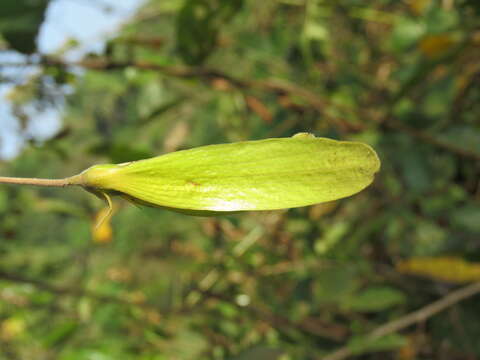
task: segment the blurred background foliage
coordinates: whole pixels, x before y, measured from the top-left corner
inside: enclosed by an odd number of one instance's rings
[[[31,108],[57,108],[61,103],[62,127],[55,136],[40,142],[33,136],[15,159],[0,161],[0,173],[5,176],[66,177],[96,163],[130,161],[199,145],[286,136],[305,130],[326,137],[367,142],[376,148],[382,160],[382,170],[372,187],[349,199],[304,208],[209,218],[196,218],[160,210],[139,208],[118,200],[113,220],[96,229],[92,226],[103,213],[101,200],[77,189],[46,189],[0,186],[0,359],[84,360],[295,359],[480,359],[480,303],[473,298],[454,305],[425,321],[368,340],[368,333],[448,295],[462,284],[480,281],[480,3],[476,0],[384,0],[373,2],[353,0],[150,0],[108,41],[102,54],[88,54],[73,62],[67,54],[78,45],[72,40],[54,54],[38,53],[34,44],[49,1],[3,0],[0,11],[0,48],[22,54],[20,62],[0,65],[11,74],[0,78],[1,82],[14,82],[7,99],[22,130],[32,121]],[[12,68],[33,70],[21,81],[12,76]]]

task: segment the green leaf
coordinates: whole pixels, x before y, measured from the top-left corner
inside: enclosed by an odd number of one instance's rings
[[[256,210],[270,210],[304,206],[334,200],[352,195],[362,190],[371,183],[380,166],[380,162],[374,150],[363,143],[338,141],[301,134],[291,138],[281,138],[213,145],[175,152],[149,159],[116,165],[112,164],[94,166],[75,177],[71,178],[71,183],[81,185],[88,189],[103,192],[111,191],[126,195],[129,199],[150,205],[182,210],[225,212]]]
[[[184,61],[192,65],[199,65],[203,63],[216,47],[217,39],[220,28],[236,14],[241,8],[243,4],[243,0],[232,0],[228,1],[210,0],[187,0],[177,16],[177,37],[178,49]]]
[[[3,0],[0,12],[0,31],[12,48],[23,53],[30,54],[36,51],[36,46],[35,41],[40,27],[43,22],[45,13],[49,0]]]
[[[476,154],[480,156],[480,130],[478,127],[465,125],[456,125],[446,129],[444,133],[437,135],[441,140],[452,145],[453,146],[458,147],[472,153]]]
[[[358,275],[359,267],[354,264],[350,264],[349,266],[339,265],[325,268],[316,275],[313,287],[314,297],[319,304],[334,304],[341,303],[346,299],[352,296],[359,287],[360,285],[360,280]]]
[[[353,311],[367,311],[365,312],[381,311],[402,303],[405,301],[405,297],[402,292],[390,287],[370,287],[351,298],[347,300],[342,304],[344,308]]]
[[[425,33],[426,29],[424,24],[416,20],[405,18],[398,21],[395,25],[393,30],[391,34],[391,42],[393,50],[400,53],[410,49],[421,37]]]
[[[230,358],[230,360],[280,360],[284,352],[278,349],[272,347],[262,346],[255,346],[251,348],[234,357]]]
[[[74,334],[78,327],[78,323],[74,321],[67,321],[63,323],[56,326],[47,334],[43,340],[44,346],[49,347],[56,346],[66,341]]]
[[[372,352],[386,351],[396,349],[406,345],[406,340],[403,336],[396,334],[391,334],[379,338],[373,339],[369,339],[368,337],[360,336],[355,336],[349,341],[348,346],[353,353],[357,355],[365,353]]]
[[[475,233],[480,233],[480,208],[476,205],[472,204],[468,204],[453,210],[451,214],[451,218],[452,222],[457,228],[465,231],[469,231]]]
[[[323,138],[303,137],[272,139],[206,146],[172,153],[150,159],[116,165],[110,164],[93,166],[80,175],[80,185],[102,191],[115,191],[151,205],[181,209],[220,212],[224,211],[269,210],[303,206],[333,200],[351,195],[363,189],[372,182],[374,173],[379,169],[379,161],[375,152],[366,144],[351,142],[342,142]]]

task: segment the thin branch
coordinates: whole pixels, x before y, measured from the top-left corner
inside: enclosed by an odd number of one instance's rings
[[[284,94],[301,98],[306,102],[306,106],[323,115],[330,123],[352,129],[354,125],[348,124],[341,120],[328,115],[325,110],[332,105],[329,101],[321,97],[315,92],[284,80],[275,79],[255,80],[249,80],[241,79],[218,70],[204,67],[180,66],[167,66],[143,61],[127,62],[115,62],[105,58],[89,59],[76,62],[66,62],[60,59],[49,57],[45,57],[36,62],[8,63],[0,64],[0,67],[19,66],[29,66],[34,65],[39,66],[78,67],[94,70],[116,70],[131,67],[146,70],[157,71],[167,76],[182,78],[199,78],[207,80],[222,79],[238,89],[254,89],[271,92],[280,95]],[[480,160],[480,154],[441,140],[423,131],[412,128],[393,119],[388,113],[380,123],[386,127],[402,132],[434,146],[462,157],[478,161]],[[348,107],[342,106],[344,111],[352,111]],[[362,130],[361,126],[355,125],[355,130]],[[341,107],[335,103],[336,108]]]
[[[430,304],[405,316],[387,323],[378,327],[368,334],[366,338],[368,340],[374,340],[399,331],[404,329],[412,325],[426,321],[429,318],[456,304],[461,301],[480,293],[480,282],[478,282],[464,287],[452,292],[441,299]],[[322,360],[342,360],[354,355],[348,345],[333,352],[322,358]]]
[[[115,70],[130,67],[146,70],[157,71],[168,76],[183,78],[203,78],[208,80],[218,78],[225,80],[232,85],[240,89],[253,88],[281,94],[292,94],[302,98],[308,103],[310,107],[322,112],[329,104],[327,101],[321,98],[316,94],[306,89],[284,80],[271,79],[261,80],[247,80],[236,77],[218,70],[204,67],[181,66],[166,66],[143,61],[129,62],[114,62],[103,59],[90,60],[86,60],[74,63],[65,63],[60,60],[48,58],[41,63],[48,65],[59,66],[77,66],[94,70]]]
[[[184,78],[193,78],[198,77],[206,79],[212,79],[219,78],[225,80],[234,86],[240,89],[256,89],[276,93],[277,95],[284,94],[296,96],[302,99],[306,102],[308,107],[323,115],[330,123],[342,126],[352,127],[352,125],[346,124],[340,119],[333,118],[327,114],[325,110],[332,105],[331,103],[312,91],[284,80],[275,79],[257,80],[246,80],[235,77],[218,70],[201,67],[177,66],[167,66],[146,62],[112,62],[107,59],[86,60],[74,63],[65,63],[61,60],[50,58],[45,58],[41,62],[46,65],[57,66],[78,66],[94,70],[107,70],[122,69],[128,67],[135,67],[140,69],[158,71],[168,76]],[[439,139],[425,132],[407,126],[397,121],[388,114],[382,124],[392,129],[406,133],[410,136],[421,140],[432,145],[462,157],[478,161],[480,160],[480,154],[446,142]],[[352,110],[342,106],[342,110]],[[339,104],[334,106],[339,109]]]
[[[111,61],[105,58],[92,59],[88,59],[75,62],[66,62],[61,59],[49,57],[45,57],[36,62],[6,63],[0,64],[0,67],[43,66],[74,67],[79,67],[92,70],[116,70],[131,67],[144,70],[158,71],[165,75],[180,78],[197,78],[212,79],[219,78],[225,80],[232,85],[238,88],[256,88],[262,90],[284,94],[294,94],[304,99],[313,108],[319,111],[324,111],[326,106],[330,104],[311,91],[288,82],[284,80],[271,79],[263,80],[244,80],[215,69],[203,67],[172,65],[167,66],[144,61],[137,61],[125,62]]]

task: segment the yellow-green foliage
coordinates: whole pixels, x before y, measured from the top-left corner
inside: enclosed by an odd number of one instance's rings
[[[379,170],[380,162],[374,150],[364,143],[339,141],[323,138],[316,138],[307,134],[300,134],[291,138],[277,138],[206,146],[175,152],[149,159],[114,165],[110,164],[93,166],[71,180],[72,182],[100,192],[118,192],[125,195],[130,199],[151,205],[183,210],[218,212],[279,209],[304,206],[334,200],[352,195],[362,190],[372,182],[375,173]]]

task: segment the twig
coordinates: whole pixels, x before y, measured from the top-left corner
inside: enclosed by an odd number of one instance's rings
[[[480,293],[480,282],[478,282],[464,287],[452,292],[441,299],[434,302],[424,307],[396,320],[389,322],[374,329],[366,338],[368,340],[374,340],[396,332],[418,323],[422,322],[453,305],[468,298]],[[354,355],[352,351],[347,345],[323,357],[322,360],[342,360]]]
[[[337,119],[328,115],[325,110],[332,104],[314,92],[310,90],[283,80],[274,79],[256,80],[249,80],[241,79],[218,70],[204,67],[180,66],[167,66],[143,61],[121,62],[112,61],[106,58],[90,59],[74,62],[66,62],[60,59],[48,57],[44,57],[39,62],[6,63],[0,64],[0,67],[23,66],[39,66],[78,67],[94,70],[115,70],[133,67],[140,69],[160,72],[164,75],[181,78],[202,78],[208,80],[219,78],[240,89],[254,89],[272,92],[280,95],[284,94],[297,96],[306,102],[306,106],[323,115],[330,123],[342,126],[353,126],[344,123],[341,119]],[[391,114],[387,114],[380,123],[389,128],[403,132],[412,137],[419,139],[432,145],[462,157],[480,161],[480,154],[448,143],[420,130],[415,129],[401,123],[392,118]],[[352,110],[345,107],[341,107],[345,110]],[[401,98],[404,95],[396,95]],[[338,109],[340,105],[335,105]]]
[[[326,107],[330,105],[328,101],[320,97],[314,92],[284,80],[275,79],[255,80],[247,80],[236,77],[218,70],[204,67],[186,66],[177,65],[173,66],[166,66],[144,61],[134,61],[124,62],[112,61],[106,58],[88,59],[75,62],[66,62],[61,59],[49,57],[44,57],[40,61],[36,62],[8,63],[0,64],[0,66],[10,67],[21,66],[38,66],[79,67],[94,70],[116,70],[131,67],[144,70],[156,71],[168,76],[183,78],[223,79],[233,86],[240,89],[255,89],[282,94],[294,95],[305,100],[309,107],[316,110],[317,112],[324,113]]]

